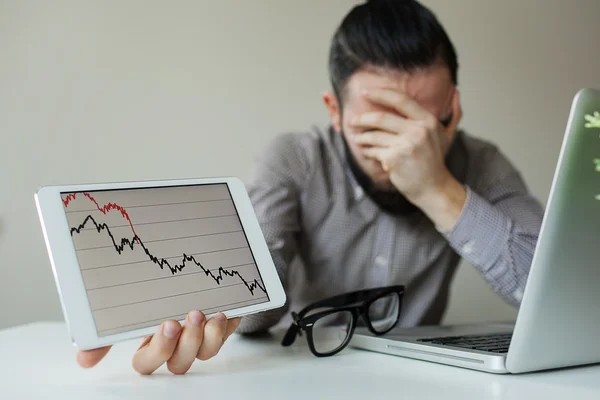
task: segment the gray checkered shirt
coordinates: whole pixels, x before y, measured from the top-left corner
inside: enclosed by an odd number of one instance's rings
[[[520,304],[543,217],[543,207],[529,193],[519,173],[494,145],[461,132],[469,159],[465,180],[468,200],[452,232],[438,232],[431,221],[424,217],[397,217],[382,212],[361,189],[346,164],[342,138],[330,128],[315,128],[308,132],[283,134],[275,138],[258,158],[247,188],[276,267],[288,297],[286,305],[282,308],[244,317],[238,331],[243,333],[268,329],[280,323],[290,324],[289,311],[298,311],[308,303],[333,295],[365,288],[397,284],[406,285],[399,325],[405,327],[440,323],[447,306],[451,281],[461,257],[473,264],[494,289],[508,302],[516,306]]]

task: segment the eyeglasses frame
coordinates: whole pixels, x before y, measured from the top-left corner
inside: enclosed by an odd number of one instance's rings
[[[389,332],[398,324],[402,309],[402,304],[405,287],[401,285],[391,285],[393,286],[380,287],[355,291],[327,298],[308,305],[299,312],[291,312],[293,321],[281,342],[282,346],[290,346],[295,340],[296,336],[302,336],[302,331],[306,332],[309,348],[316,357],[327,357],[337,354],[347,346],[353,335],[359,318],[362,318],[370,332],[375,335],[380,336]],[[313,326],[321,317],[342,312],[348,312],[353,316],[345,338],[341,345],[330,352],[320,352],[315,348],[313,332]],[[369,307],[378,300],[395,292],[398,296],[399,304],[395,322],[388,328],[382,331],[377,331],[373,326],[368,314]],[[312,310],[325,307],[332,308],[305,317],[306,314]]]

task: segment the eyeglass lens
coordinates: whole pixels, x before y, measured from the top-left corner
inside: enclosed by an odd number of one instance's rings
[[[312,331],[314,346],[317,353],[326,354],[336,350],[343,345],[351,325],[353,317],[351,311],[339,311],[319,318],[313,325]],[[340,328],[337,335],[331,335],[331,330],[325,328],[330,328],[333,327]]]
[[[374,330],[378,333],[383,333],[394,326],[397,320],[400,307],[400,298],[397,293],[391,293],[379,298],[370,304],[367,310],[368,317]]]

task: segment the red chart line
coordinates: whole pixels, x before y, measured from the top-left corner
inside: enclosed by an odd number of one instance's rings
[[[90,200],[96,207],[99,211],[105,215],[112,210],[116,210],[120,212],[123,218],[127,220],[129,224],[134,235],[137,236],[131,220],[126,210],[121,206],[117,204],[109,202],[105,205],[101,207],[93,196],[86,192],[81,193]],[[65,208],[69,205],[71,201],[76,199],[77,193],[72,193],[67,195],[63,201]]]

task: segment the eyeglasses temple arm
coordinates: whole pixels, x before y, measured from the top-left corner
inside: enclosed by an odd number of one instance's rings
[[[295,323],[292,323],[288,329],[281,343],[282,346],[289,346],[293,344],[300,330],[299,326]]]

